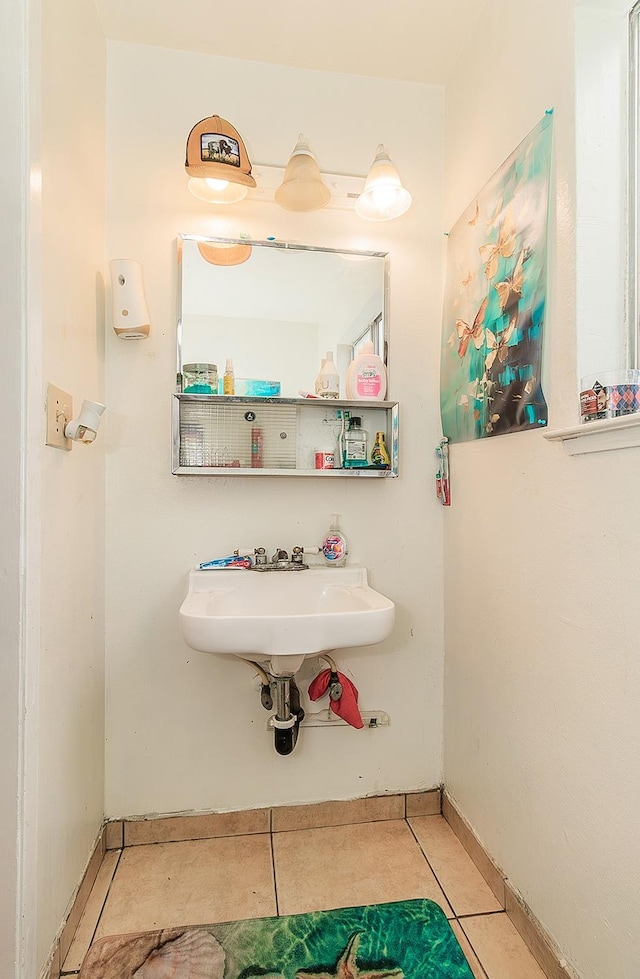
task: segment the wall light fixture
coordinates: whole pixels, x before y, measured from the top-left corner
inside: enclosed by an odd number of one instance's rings
[[[308,142],[303,134],[299,134],[298,140],[286,167],[282,183],[275,192],[275,200],[278,205],[290,211],[313,211],[326,207],[331,197],[330,188],[323,182],[318,164],[310,149]]]
[[[385,221],[400,216],[408,210],[412,202],[411,194],[403,187],[398,173],[383,145],[379,144],[376,156],[372,164],[365,182],[364,188],[355,205],[356,212],[360,217],[374,221]]]
[[[243,140],[237,130],[226,120],[216,115],[201,120],[193,127],[187,138],[185,168],[189,176],[188,189],[197,198],[216,204],[233,204],[245,198],[250,188],[255,188],[256,183],[251,173],[251,166]]]
[[[355,211],[362,218],[373,221],[387,221],[404,214],[412,204],[411,194],[403,187],[400,177],[383,144],[379,144],[376,155],[366,178],[330,173],[322,173],[305,136],[301,133],[285,168],[262,164],[256,164],[257,183],[252,173],[252,167],[242,137],[228,121],[216,114],[202,120],[193,127],[187,139],[185,168],[189,177],[188,188],[195,197],[212,204],[232,204],[240,202],[250,193],[250,199],[276,203],[288,211],[307,212],[329,207]],[[251,253],[245,248],[243,252],[214,253],[206,258],[213,264],[241,264]]]

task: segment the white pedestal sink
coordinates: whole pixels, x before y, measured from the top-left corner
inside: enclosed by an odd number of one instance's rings
[[[365,567],[349,566],[344,568],[314,567],[300,571],[276,571],[264,573],[248,570],[192,570],[189,575],[189,590],[179,612],[183,636],[187,644],[194,649],[216,654],[232,654],[244,659],[268,664],[272,676],[294,675],[306,658],[336,649],[380,643],[391,634],[396,609],[393,602],[369,586]]]

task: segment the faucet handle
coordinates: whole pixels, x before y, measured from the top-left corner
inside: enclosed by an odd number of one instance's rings
[[[255,564],[266,564],[267,560],[266,549],[263,547],[239,547],[234,550],[234,554],[238,556],[250,556],[254,558]]]
[[[294,546],[292,550],[292,561],[298,563],[303,563],[303,554],[315,554],[319,553],[321,549],[316,546]]]

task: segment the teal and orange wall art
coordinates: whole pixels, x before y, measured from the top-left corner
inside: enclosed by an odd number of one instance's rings
[[[441,360],[441,412],[443,433],[454,443],[546,426],[548,414],[541,383],[543,338],[547,292],[547,247],[553,113],[549,112],[502,165],[466,209],[448,235]]]

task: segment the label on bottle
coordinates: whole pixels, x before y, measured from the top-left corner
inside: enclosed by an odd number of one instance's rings
[[[335,467],[335,453],[331,450],[315,449],[315,470],[332,469]]]
[[[378,433],[371,455],[371,463],[378,466],[388,466],[390,461],[382,433]]]
[[[351,434],[346,443],[345,459],[349,461],[367,461],[367,442],[365,438],[355,437]]]
[[[315,390],[317,396],[327,398],[338,398],[338,375],[320,374],[317,380],[316,379]]]
[[[358,372],[356,376],[356,391],[358,398],[367,399],[374,399],[379,396],[382,386],[382,378],[378,368],[374,365],[364,365]]]
[[[322,552],[325,560],[332,562],[341,560],[345,555],[346,550],[345,545],[345,540],[341,535],[329,533],[324,539],[322,547]]]

